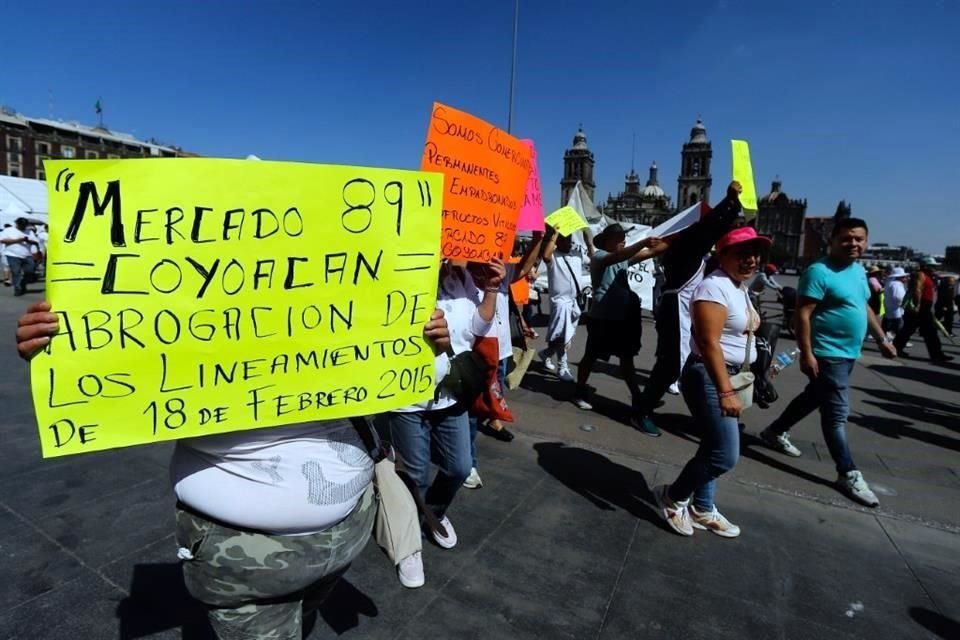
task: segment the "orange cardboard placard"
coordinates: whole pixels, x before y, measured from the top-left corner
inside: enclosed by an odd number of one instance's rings
[[[523,305],[528,303],[530,299],[530,282],[525,278],[521,278],[510,285],[511,292],[514,302],[519,305]]]
[[[495,257],[508,258],[513,247],[517,221],[524,200],[531,163],[531,151],[527,145],[499,128],[467,113],[439,103],[434,103],[421,165],[423,170],[444,173],[443,218],[441,244],[443,257],[458,260],[488,262]]]

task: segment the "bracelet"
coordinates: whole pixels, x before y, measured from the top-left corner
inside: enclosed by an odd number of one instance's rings
[[[499,293],[499,288],[485,288],[484,291],[487,292]]]
[[[725,398],[735,396],[737,392],[734,390],[730,390],[728,391],[722,392],[718,392],[718,397],[721,398]]]

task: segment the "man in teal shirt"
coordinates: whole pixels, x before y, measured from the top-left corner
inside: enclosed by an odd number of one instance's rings
[[[845,431],[849,408],[849,378],[862,347],[863,337],[869,329],[885,357],[896,358],[896,350],[881,328],[879,320],[868,304],[871,293],[864,268],[857,262],[867,245],[868,228],[865,222],[855,217],[836,221],[832,234],[828,256],[810,266],[802,275],[798,290],[799,303],[796,312],[796,326],[801,368],[810,380],[804,391],[793,400],[778,419],[760,434],[763,441],[775,450],[796,457],[802,454],[789,440],[788,429],[819,408],[823,435],[838,472],[837,488],[852,499],[867,506],[876,507],[879,503],[853,462]]]

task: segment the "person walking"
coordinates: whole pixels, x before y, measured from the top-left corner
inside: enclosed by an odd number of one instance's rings
[[[884,288],[884,315],[882,321],[882,326],[887,336],[892,340],[903,326],[903,305],[906,294],[906,283],[909,277],[902,267],[894,267],[888,276]]]
[[[721,537],[732,538],[740,535],[740,528],[721,514],[715,504],[717,478],[735,467],[739,454],[739,416],[743,408],[730,379],[758,357],[752,333],[760,326],[760,318],[752,303],[746,283],[755,274],[762,253],[771,245],[769,238],[758,236],[753,227],[742,227],[726,233],[717,243],[717,268],[704,278],[693,293],[691,309],[692,331],[691,353],[682,371],[681,386],[683,397],[702,434],[698,450],[673,483],[656,487],[654,494],[659,513],[674,531],[685,536],[693,535],[694,529],[707,530]]]
[[[578,366],[577,386],[573,404],[583,410],[590,410],[588,380],[597,359],[607,360],[612,356],[617,356],[620,363],[620,370],[631,394],[632,406],[636,407],[640,392],[633,360],[640,348],[641,326],[641,308],[639,299],[629,286],[627,271],[629,264],[641,262],[652,257],[666,245],[659,238],[649,237],[627,246],[625,242],[626,232],[621,225],[615,223],[608,226],[594,238],[595,248],[590,267],[593,290],[593,301],[588,314],[587,339],[584,354]]]
[[[906,343],[918,329],[925,342],[929,358],[935,364],[940,364],[953,360],[953,357],[943,353],[934,316],[935,287],[933,278],[936,261],[931,257],[925,257],[920,262],[917,270],[912,277],[905,304],[904,323],[893,342],[899,354],[908,355],[905,351]]]
[[[881,301],[884,287],[881,281],[883,272],[879,266],[873,265],[867,269],[868,283],[871,293],[868,303],[870,307],[879,318],[882,311],[882,306]]]
[[[678,379],[689,351],[690,339],[690,302],[693,292],[702,280],[706,264],[706,256],[719,239],[734,227],[738,220],[741,209],[739,198],[742,186],[734,180],[728,187],[725,198],[695,223],[672,236],[663,247],[661,261],[665,275],[664,288],[657,312],[656,321],[657,338],[656,361],[636,407],[635,426],[643,433],[657,437],[660,432],[653,419],[653,412],[667,391]]]
[[[571,238],[551,229],[542,254],[542,259],[546,267],[550,300],[550,317],[547,335],[547,347],[538,353],[547,371],[555,372],[560,379],[569,382],[577,381],[569,369],[567,350],[576,333],[582,311],[577,300],[581,293],[579,277],[583,272],[583,263],[581,257],[572,253],[572,243]],[[556,364],[552,360],[555,356]]]
[[[781,416],[760,433],[761,440],[772,449],[794,457],[800,456],[802,452],[791,443],[788,433],[790,428],[818,408],[823,436],[838,471],[837,488],[853,500],[870,507],[878,506],[878,500],[853,461],[846,433],[846,424],[849,411],[849,381],[855,364],[860,355],[864,336],[869,329],[885,358],[896,358],[897,350],[883,331],[876,315],[868,303],[871,293],[863,267],[857,262],[867,246],[868,230],[866,222],[855,217],[836,221],[831,236],[828,256],[814,263],[802,274],[798,289],[799,298],[796,313],[796,328],[801,370],[810,378],[806,388],[790,402]]]
[[[458,490],[475,470],[472,466],[471,435],[467,410],[441,382],[450,368],[450,358],[471,350],[476,337],[486,335],[494,318],[499,287],[506,274],[503,263],[495,259],[490,266],[491,274],[481,295],[467,270],[445,261],[441,266],[437,305],[444,313],[450,337],[450,350],[436,355],[435,378],[439,383],[434,399],[390,412],[387,416],[391,441],[398,451],[427,506],[431,509],[445,532],[430,530],[430,535],[440,548],[450,549],[457,545],[458,537],[446,513]],[[416,552],[400,561],[397,569],[401,583],[409,588],[421,587],[425,581],[421,552]],[[437,465],[437,472],[431,483],[431,461]]]
[[[6,227],[0,235],[0,241],[4,246],[4,256],[11,273],[11,277],[15,296],[21,296],[27,292],[27,284],[35,272],[34,251],[36,244],[26,232],[28,221],[24,218],[18,218],[15,222],[15,227]]]
[[[956,297],[957,279],[953,276],[943,276],[938,287],[936,305],[936,317],[941,323],[948,336],[953,336],[954,314],[956,303]]]

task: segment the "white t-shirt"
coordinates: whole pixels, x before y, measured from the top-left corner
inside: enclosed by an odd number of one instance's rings
[[[17,243],[13,244],[4,244],[4,255],[9,258],[28,258],[32,257],[32,245],[25,243]],[[0,239],[5,239],[16,240],[28,238],[26,234],[15,227],[9,227],[0,232]]]
[[[350,514],[373,478],[373,463],[356,431],[348,420],[332,420],[186,439],[178,442],[172,458],[170,471],[175,493],[180,501],[201,513],[237,527],[284,535],[299,535],[317,532],[336,524]]]
[[[547,262],[547,270],[550,299],[559,298],[575,300],[578,290],[573,277],[577,276],[583,272],[583,263],[581,257],[577,255],[562,254],[556,251],[552,257],[551,261]]]
[[[494,337],[498,338],[499,354],[499,361],[513,356],[512,341],[510,330],[509,307],[509,287],[513,280],[515,265],[506,264],[506,275],[497,292],[496,313],[488,331],[484,335],[488,337]]]
[[[455,273],[452,268],[440,283],[438,290],[437,308],[443,309],[450,335],[451,349],[455,355],[472,350],[476,337],[486,335],[493,323],[481,318],[478,309],[481,294],[469,273],[465,269],[457,268]],[[455,404],[457,400],[443,387],[436,399],[394,410],[400,412],[429,411],[445,409]],[[449,371],[449,359],[446,353],[437,356],[435,363],[435,383],[439,384]],[[457,272],[464,278],[458,277]]]
[[[889,279],[886,284],[884,290],[884,307],[885,317],[896,319],[902,318],[904,311],[901,305],[906,295],[906,287],[904,283],[897,279]]]
[[[727,308],[727,317],[720,338],[720,344],[726,364],[738,366],[743,364],[748,338],[747,330],[751,317],[755,326],[759,323],[759,318],[749,301],[746,288],[740,287],[722,270],[717,269],[705,277],[694,292],[692,302],[706,301],[720,304]],[[749,361],[751,365],[756,359],[756,345],[755,340],[751,346]],[[690,342],[692,354],[701,354],[693,336]]]

